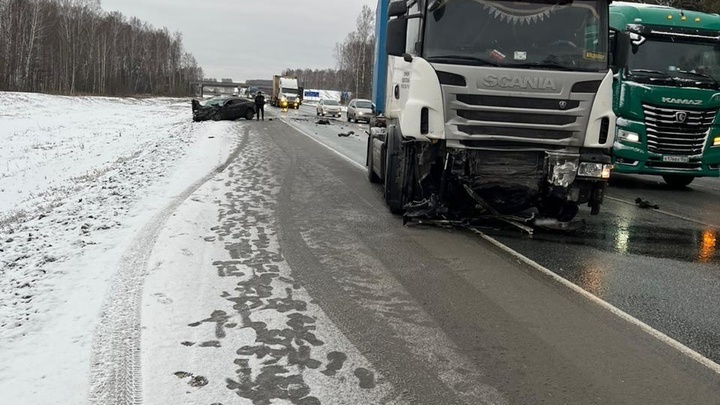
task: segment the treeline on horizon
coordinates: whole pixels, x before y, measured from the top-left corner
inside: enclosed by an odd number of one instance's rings
[[[159,95],[178,96],[191,94],[190,81],[202,79],[203,73],[192,54],[184,51],[181,33],[169,33],[166,28],[158,29],[134,17],[127,18],[118,12],[106,13],[101,9],[99,0],[0,0],[0,90],[38,92],[58,94],[125,95]]]

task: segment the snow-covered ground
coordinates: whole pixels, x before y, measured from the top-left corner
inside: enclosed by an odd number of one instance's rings
[[[343,235],[341,228],[316,228],[326,215],[322,209],[308,219],[290,220],[287,173],[299,170],[296,160],[276,152],[288,130],[286,122],[339,153],[355,150],[348,159],[362,169],[363,137],[342,137],[343,147],[334,129],[309,131],[298,114],[281,117],[271,108],[266,122],[191,122],[189,100],[157,99],[70,98],[32,94],[0,93],[0,287],[0,404],[54,405],[187,404],[409,404],[413,395],[400,380],[392,381],[365,353],[367,343],[357,344],[301,281],[302,267],[315,267],[313,259],[306,263],[305,252],[323,257],[321,265],[336,269],[342,290],[329,288],[342,301],[345,292],[357,288],[363,291],[362,311],[390,314],[402,305],[400,317],[379,316],[422,364],[431,364],[447,387],[462,387],[463,394],[477,398],[500,395],[476,381],[482,373],[459,355],[440,327],[418,323],[414,316],[428,316],[392,275],[384,273],[384,264],[374,258],[362,238],[348,234],[336,252],[328,257],[324,229]],[[304,188],[300,200],[312,202],[316,191]],[[334,262],[334,255],[356,258]],[[280,229],[292,239],[282,241]]]
[[[119,262],[128,246],[145,225],[192,184],[226,161],[234,147],[242,122],[220,122],[192,123],[188,101],[177,99],[130,99],[87,97],[65,97],[20,93],[0,93],[0,261],[0,390],[3,400],[15,404],[79,404],[87,401],[91,346],[104,301]]]

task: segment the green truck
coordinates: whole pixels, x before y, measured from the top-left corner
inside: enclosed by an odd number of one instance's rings
[[[613,109],[617,116],[616,137],[612,153],[615,172],[654,175],[660,175],[669,186],[679,188],[687,186],[697,177],[720,177],[720,122],[718,115],[720,104],[720,15],[695,12],[662,6],[622,2],[613,2],[610,7],[610,24],[612,28],[629,33],[632,45],[627,67],[616,72],[614,83]]]

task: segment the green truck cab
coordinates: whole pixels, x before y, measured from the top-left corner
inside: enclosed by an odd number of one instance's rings
[[[718,115],[720,104],[720,15],[686,11],[669,7],[634,3],[614,2],[610,7],[610,24],[612,28],[630,34],[632,45],[627,67],[616,72],[614,83],[613,109],[617,117],[616,137],[612,153],[615,172],[654,175],[660,175],[671,187],[683,187],[691,183],[695,177],[720,176],[720,122]]]

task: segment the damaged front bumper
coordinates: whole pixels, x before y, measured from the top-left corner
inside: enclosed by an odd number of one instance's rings
[[[581,150],[577,153],[531,152],[502,152],[468,149],[447,149],[442,160],[443,171],[441,180],[427,183],[441,184],[440,188],[406,205],[405,217],[409,220],[433,219],[465,221],[469,218],[482,218],[493,217],[527,230],[526,226],[547,225],[551,222],[567,223],[575,217],[581,204],[588,204],[593,215],[599,213],[612,167],[609,156],[598,150]],[[426,163],[416,166],[416,178],[421,179],[439,176]],[[418,154],[417,161],[426,162],[431,158],[422,156],[433,152],[427,149]],[[552,227],[568,227],[556,224]]]

